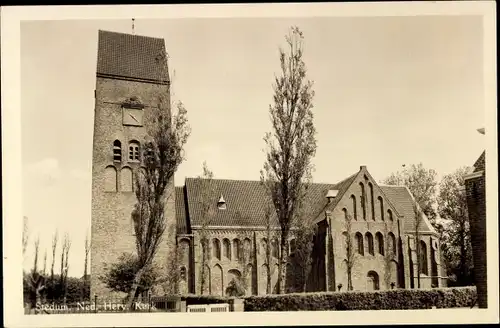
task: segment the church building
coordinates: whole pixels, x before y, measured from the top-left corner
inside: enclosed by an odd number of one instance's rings
[[[310,185],[305,201],[307,218],[314,226],[311,257],[307,270],[295,260],[297,251],[296,231],[292,229],[288,242],[286,273],[286,288],[288,292],[301,291],[345,291],[348,287],[347,267],[352,268],[352,290],[379,290],[395,288],[427,288],[444,286],[446,280],[442,275],[439,238],[427,218],[422,213],[416,241],[415,202],[407,187],[379,185],[364,165],[352,174],[340,182],[331,184],[315,183]],[[92,175],[91,294],[102,296],[111,294],[100,278],[111,264],[116,263],[123,252],[135,252],[135,240],[131,214],[136,201],[133,180],[142,160],[141,144],[146,136],[144,125],[148,119],[148,109],[157,105],[155,97],[159,92],[169,96],[170,81],[168,74],[165,44],[163,39],[100,30],[99,35],[97,60]],[[233,281],[241,282],[247,295],[268,294],[275,290],[277,282],[277,262],[279,255],[279,224],[273,215],[268,221],[266,213],[267,195],[260,181],[186,178],[182,186],[175,187],[172,180],[167,192],[170,196],[165,204],[166,232],[155,259],[160,265],[167,264],[174,248],[179,251],[180,293],[225,295]],[[351,240],[352,256],[348,256],[346,240]],[[202,248],[201,240],[203,235],[208,242]],[[207,202],[210,208],[209,212],[202,210]],[[202,260],[203,249],[207,252],[206,261]]]

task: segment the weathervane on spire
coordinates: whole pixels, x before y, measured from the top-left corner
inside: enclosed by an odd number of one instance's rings
[[[134,36],[135,32],[135,18],[132,18],[132,33]]]

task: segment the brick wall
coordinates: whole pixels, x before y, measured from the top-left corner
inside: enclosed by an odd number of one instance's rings
[[[469,179],[466,180],[466,189],[468,210],[471,235],[471,241],[474,265],[474,277],[477,288],[478,300],[478,306],[481,308],[487,308],[487,268],[486,233],[486,216],[485,193],[485,176],[483,173],[481,176]]]
[[[96,83],[92,175],[92,197],[91,250],[91,295],[107,296],[111,293],[102,283],[99,278],[105,271],[107,265],[114,263],[123,252],[135,252],[135,240],[131,216],[132,209],[136,201],[135,193],[121,190],[122,168],[127,167],[136,172],[139,164],[128,162],[128,144],[130,140],[142,141],[145,135],[144,127],[124,126],[122,122],[122,109],[120,103],[133,96],[138,96],[146,106],[153,104],[158,91],[168,94],[168,86],[159,86],[154,84],[103,78],[98,77]],[[165,207],[165,211],[168,224],[165,237],[156,257],[157,261],[163,265],[167,265],[168,254],[171,246],[175,241],[175,233],[174,186],[172,181],[168,188],[167,192],[170,196]],[[107,166],[112,166],[116,169],[117,191],[113,192],[105,191],[106,177],[105,170]],[[122,160],[120,164],[113,161],[113,140],[120,140],[122,149]],[[147,120],[148,107],[145,107],[145,120]]]
[[[241,279],[245,279],[247,287],[247,295],[262,295],[267,294],[267,286],[268,270],[270,270],[271,276],[271,287],[274,291],[277,283],[278,271],[278,258],[271,256],[271,260],[270,265],[267,264],[264,240],[267,240],[267,232],[262,230],[255,230],[247,229],[233,230],[213,229],[206,232],[209,243],[209,251],[210,255],[206,265],[208,275],[203,294],[220,295],[225,295],[228,286],[233,277],[239,276]],[[194,283],[190,292],[200,294],[202,286],[202,252],[199,231],[193,230],[192,252],[193,256],[192,258],[193,268],[190,272],[190,278]],[[241,261],[236,258],[235,246],[235,239],[238,239],[243,247],[245,239],[250,242],[250,256],[247,256],[248,261]],[[288,288],[302,284],[294,280],[301,276],[302,272],[296,271],[297,266],[293,265],[288,267],[288,282],[284,285]],[[217,258],[214,248],[214,240],[219,240],[221,247],[220,258]],[[226,255],[224,248],[224,242],[229,242],[230,248],[230,254]],[[289,263],[294,263],[290,259]]]
[[[363,237],[364,255],[357,254],[354,261],[354,267],[352,271],[353,290],[368,290],[369,286],[368,273],[374,271],[378,277],[378,284],[380,289],[389,289],[391,282],[397,283],[398,277],[398,260],[397,251],[395,256],[389,259],[379,253],[376,233],[382,234],[384,246],[384,255],[388,250],[387,236],[389,232],[393,234],[397,243],[399,236],[396,215],[393,216],[394,220],[390,220],[387,213],[387,208],[396,213],[395,209],[390,206],[388,201],[378,188],[375,181],[372,181],[363,171],[363,167],[361,174],[355,179],[333,211],[331,223],[331,235],[333,240],[334,262],[335,288],[342,283],[342,290],[346,290],[348,285],[347,280],[345,241],[343,234],[346,230],[344,207],[352,217],[351,226],[351,238],[354,252],[358,252],[355,236],[358,231]],[[363,216],[360,182],[365,186],[365,206],[366,220]],[[373,254],[370,254],[366,237],[369,232],[373,238]],[[378,199],[379,195],[383,199],[384,209],[384,219],[382,219]],[[354,218],[354,210],[351,195],[356,196],[356,206],[357,218]],[[370,182],[373,187],[373,205],[372,203]]]

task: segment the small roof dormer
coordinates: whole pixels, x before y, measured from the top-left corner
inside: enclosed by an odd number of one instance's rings
[[[221,195],[217,203],[218,208],[221,209],[226,209],[226,203],[222,194]]]
[[[338,190],[335,190],[331,189],[329,190],[328,191],[326,197],[327,198],[329,203],[337,196],[338,192]]]

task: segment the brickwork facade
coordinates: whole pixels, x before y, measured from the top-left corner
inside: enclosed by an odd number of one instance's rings
[[[123,110],[122,105],[131,97],[138,97],[146,106],[142,110],[146,112],[153,103],[159,88],[168,95],[168,86],[163,86],[147,83],[98,77],[96,85],[95,113],[92,174],[93,178],[92,186],[91,271],[91,295],[100,295],[108,293],[99,278],[104,272],[106,265],[114,262],[124,252],[135,252],[135,240],[131,215],[136,200],[133,179],[140,165],[140,161],[130,160],[129,155],[129,144],[134,141],[140,145],[146,136],[145,127],[123,125]],[[167,220],[170,224],[157,256],[157,261],[165,262],[168,255],[168,244],[175,243],[175,200],[173,180],[167,190],[167,194],[171,195],[166,203],[165,211]],[[114,146],[115,141],[119,141],[121,145],[119,152],[121,160],[114,160],[115,151]],[[143,119],[148,120],[148,114]]]
[[[353,249],[355,253],[352,275],[353,290],[374,290],[396,288],[418,288],[418,265],[420,261],[420,288],[443,287],[443,278],[441,274],[440,245],[436,234],[425,219],[420,236],[421,257],[417,260],[417,251],[414,232],[401,230],[404,218],[384,192],[375,182],[366,169],[362,167],[359,173],[350,181],[332,210],[321,212],[316,220],[317,226],[313,249],[311,267],[307,277],[301,277],[302,271],[292,257],[288,258],[286,285],[287,291],[303,291],[305,278],[305,291],[336,291],[341,284],[341,290],[346,290],[348,286],[346,251],[346,234],[350,232]],[[271,289],[275,291],[277,280],[279,250],[271,250],[272,258],[270,267],[266,262],[265,248],[267,243],[266,232],[263,227],[220,227],[207,228],[206,235],[209,240],[209,257],[205,269],[207,277],[203,294],[224,295],[231,279],[238,278],[246,280],[247,294],[267,294],[267,271],[271,270]],[[182,272],[188,272],[183,283],[185,293],[201,293],[202,251],[200,240],[200,231],[192,229],[191,233],[178,238],[178,245],[182,244],[183,254]],[[248,254],[244,263],[238,260],[237,245],[241,245]],[[351,225],[346,225],[346,215],[351,218]],[[292,232],[289,241],[289,246],[293,244],[294,237]]]
[[[466,188],[467,202],[471,235],[471,239],[474,267],[474,279],[477,287],[478,299],[478,306],[481,308],[487,308],[487,268],[486,231],[486,213],[485,176],[484,153],[475,165],[475,171],[466,178]]]
[[[412,288],[416,286],[416,244],[423,245],[421,287],[441,286],[439,247],[435,233],[427,220],[419,242],[415,243],[410,227],[413,215],[408,209],[412,207],[412,197],[406,189],[379,186],[363,165],[358,172],[335,185],[315,184],[307,200],[318,211],[311,215],[316,225],[311,268],[305,277],[303,269],[294,261],[293,252],[294,233],[290,234],[286,273],[286,291],[336,291],[341,284],[346,291],[348,284],[346,265],[346,236],[350,235],[355,253],[352,280],[354,290],[373,290],[394,288]],[[208,259],[203,268],[199,227],[194,226],[200,220],[197,208],[199,191],[193,182],[182,187],[174,187],[174,181],[168,186],[165,213],[168,227],[155,259],[165,271],[176,246],[180,256],[180,293],[224,295],[232,279],[243,280],[247,294],[268,294],[268,272],[270,276],[271,294],[275,291],[277,282],[279,250],[277,236],[268,241],[267,232],[263,224],[265,195],[257,181],[218,180],[218,194],[211,195],[214,201],[225,198],[229,206],[215,211],[214,225],[207,228],[204,234],[208,240]],[[98,72],[96,82],[92,177],[91,295],[111,294],[100,279],[109,264],[115,263],[123,252],[135,252],[135,240],[131,215],[136,200],[133,183],[134,177],[141,164],[140,150],[146,136],[145,126],[150,119],[150,108],[155,105],[158,94],[166,95],[169,103],[169,84],[141,80],[136,78],[102,75]],[[151,57],[150,53],[141,53],[141,42],[161,48],[163,41],[151,40],[144,37],[110,34],[110,41],[123,43],[114,48],[103,42],[100,54],[106,59],[110,50],[124,51],[135,42],[138,55],[112,58],[109,66],[103,65],[103,59],[98,59],[98,69],[108,72],[120,71],[142,75],[141,70],[131,69],[122,60],[134,61],[142,55]],[[126,120],[134,119],[138,123],[138,117],[143,117],[143,124],[127,124]],[[267,264],[266,250],[268,244],[271,250],[271,261]],[[207,279],[202,291],[202,272],[206,273]],[[325,196],[329,191],[336,193],[327,200]],[[346,217],[352,218],[348,229]],[[155,58],[148,58],[153,65]]]

